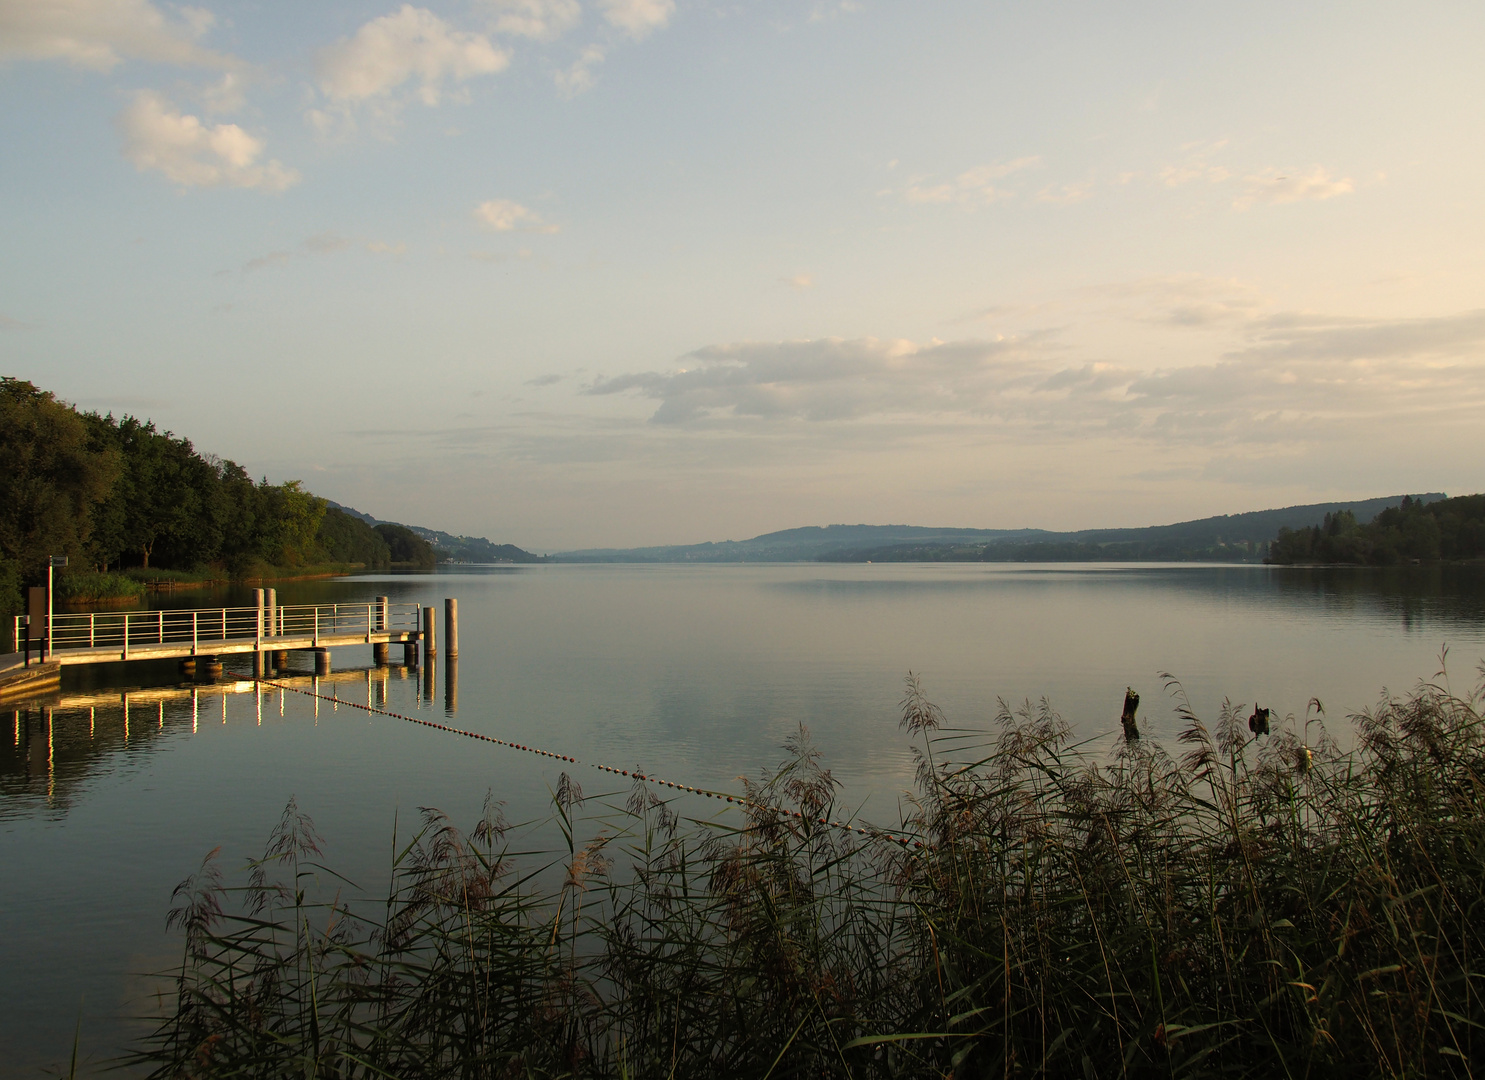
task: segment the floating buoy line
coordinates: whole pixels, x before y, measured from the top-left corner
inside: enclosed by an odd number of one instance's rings
[[[396,719],[505,748],[595,769],[599,771],[745,807],[769,810],[787,815],[801,821],[809,820],[799,811],[762,804],[734,795],[671,781],[636,770],[627,770],[600,763],[584,762],[574,757],[429,720],[387,710],[277,682],[267,678],[244,676],[260,685],[362,710],[367,713]],[[812,823],[873,838],[889,840],[905,847],[923,848],[924,844],[920,841],[825,818],[816,818]]]

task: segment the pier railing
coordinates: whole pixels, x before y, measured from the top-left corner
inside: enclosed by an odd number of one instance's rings
[[[373,602],[356,604],[286,605],[271,607],[230,607],[164,611],[81,613],[54,613],[52,619],[51,653],[73,650],[103,649],[118,650],[126,660],[131,648],[190,643],[193,651],[209,653],[211,644],[254,640],[267,650],[284,638],[318,645],[322,638],[363,637],[369,643],[375,634],[419,631],[419,606],[415,604]]]

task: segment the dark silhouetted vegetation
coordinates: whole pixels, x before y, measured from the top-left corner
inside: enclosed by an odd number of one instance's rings
[[[320,524],[318,535],[322,549],[329,560],[336,562],[359,563],[372,570],[385,570],[391,566],[391,548],[381,534],[363,520],[335,507],[328,507]]]
[[[391,523],[383,523],[375,526],[375,531],[389,548],[392,566],[400,568],[430,570],[436,565],[437,556],[431,544],[407,526]]]
[[[1349,510],[1326,515],[1321,525],[1298,529],[1281,529],[1273,544],[1267,561],[1278,564],[1329,563],[1382,566],[1410,562],[1464,561],[1485,558],[1485,495],[1471,495],[1429,502],[1419,498],[1405,498],[1400,506],[1384,510],[1368,523],[1360,523]]]
[[[213,857],[178,890],[169,921],[184,933],[181,965],[167,977],[168,1011],[131,1063],[156,1077],[463,1078],[506,1077],[1471,1077],[1485,1056],[1481,958],[1485,953],[1485,739],[1479,690],[1464,699],[1435,684],[1355,718],[1354,749],[1343,753],[1324,731],[1319,707],[1250,737],[1245,707],[1224,706],[1213,729],[1193,714],[1172,682],[1184,726],[1177,749],[1148,736],[1103,757],[1074,742],[1068,727],[1047,705],[1000,709],[998,732],[951,731],[911,677],[902,718],[918,759],[917,782],[897,838],[832,828],[837,786],[801,730],[778,771],[746,785],[738,819],[683,820],[690,798],[641,778],[591,818],[578,785],[564,773],[553,801],[565,848],[547,857],[511,850],[496,803],[467,834],[432,809],[411,841],[399,837],[389,893],[364,899],[324,867],[320,838],[292,802],[244,884],[226,887]]]
[[[27,381],[0,378],[0,614],[20,612],[22,586],[43,582],[48,555],[65,555],[70,566],[58,575],[58,596],[76,601],[138,597],[138,579],[183,574],[196,578],[261,576],[327,562],[362,562],[340,554],[357,533],[332,519],[332,536],[321,532],[327,516],[324,501],[304,491],[297,480],[277,485],[253,481],[237,463],[198,453],[192,443],[145,421],[79,412]],[[360,547],[375,555],[379,538],[366,528]]]

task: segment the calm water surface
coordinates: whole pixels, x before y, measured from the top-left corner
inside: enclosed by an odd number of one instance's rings
[[[1177,721],[1158,672],[1177,674],[1199,713],[1213,717],[1224,698],[1302,714],[1310,697],[1322,699],[1332,723],[1436,672],[1444,645],[1456,686],[1472,686],[1485,646],[1485,577],[1479,570],[1315,571],[1256,567],[808,565],[746,566],[544,566],[357,578],[283,585],[281,603],[360,602],[379,594],[435,606],[456,595],[462,619],[456,703],[444,662],[428,672],[370,671],[370,647],[338,650],[323,692],[553,750],[701,786],[737,791],[737,780],[779,763],[781,742],[805,723],[842,786],[842,801],[869,821],[895,823],[912,762],[896,723],[903,675],[913,669],[956,726],[989,726],[998,701],[1046,697],[1086,738],[1111,742],[1126,684],[1142,692],[1141,725],[1150,736],[1173,738]],[[0,1076],[32,1075],[65,1062],[80,1017],[83,1057],[101,1062],[138,1029],[129,1019],[151,1008],[149,973],[173,963],[178,943],[163,930],[171,888],[219,844],[229,872],[256,854],[291,796],[315,819],[335,867],[369,888],[386,878],[393,832],[429,805],[471,824],[487,790],[504,800],[511,821],[541,821],[559,773],[556,763],[291,693],[256,693],[248,682],[189,691],[169,663],[68,671],[60,695],[0,716]],[[250,595],[229,590],[158,597],[168,607],[251,603]],[[592,769],[568,766],[590,796],[617,788]],[[717,804],[686,797],[684,813],[715,814]],[[307,654],[292,661],[307,675]]]

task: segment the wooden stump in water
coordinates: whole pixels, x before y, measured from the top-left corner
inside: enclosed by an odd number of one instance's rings
[[[1136,741],[1141,737],[1136,722],[1136,714],[1140,699],[1139,694],[1127,686],[1121,717],[1122,724],[1126,741]]]

